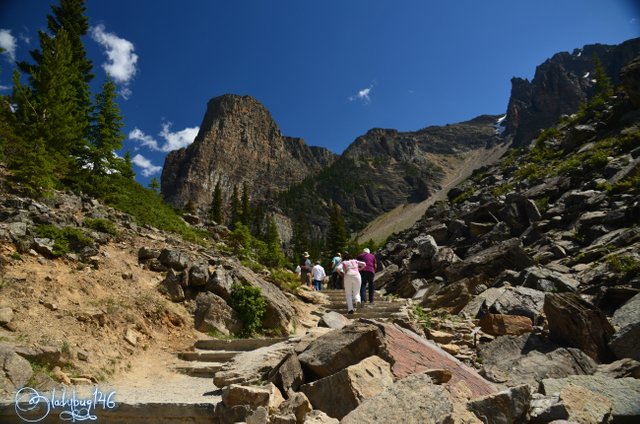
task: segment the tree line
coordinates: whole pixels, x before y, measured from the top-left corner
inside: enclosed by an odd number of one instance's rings
[[[127,179],[135,178],[129,153],[122,158],[115,157],[114,152],[122,147],[124,136],[122,132],[123,118],[116,102],[117,88],[111,77],[107,76],[98,93],[92,98],[89,84],[95,77],[92,63],[87,57],[82,40],[89,28],[83,0],[60,0],[60,4],[51,7],[52,13],[47,16],[47,31],[38,31],[39,47],[30,52],[31,62],[19,61],[12,77],[13,90],[11,95],[2,97],[0,103],[0,146],[4,159],[14,178],[27,193],[36,197],[46,195],[54,188],[73,188],[84,189],[94,186],[97,179],[115,173]]]

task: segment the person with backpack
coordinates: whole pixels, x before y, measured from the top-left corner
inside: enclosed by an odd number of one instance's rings
[[[367,290],[368,292],[368,298],[371,305],[374,301],[374,278],[377,267],[377,261],[375,255],[371,254],[369,248],[364,248],[362,253],[358,255],[357,259],[365,263],[365,267],[360,271],[361,277],[361,283],[360,294],[363,304],[366,303],[367,297]]]
[[[302,284],[306,286],[310,289],[312,289],[312,274],[311,276],[312,268],[312,264],[309,258],[310,256],[308,252],[304,252],[301,258],[299,263],[300,269],[300,280]]]
[[[343,278],[348,314],[354,314],[354,306],[360,305],[360,290],[361,280],[360,271],[365,267],[366,263],[351,258],[349,254],[345,253],[343,260],[338,267],[338,272]]]

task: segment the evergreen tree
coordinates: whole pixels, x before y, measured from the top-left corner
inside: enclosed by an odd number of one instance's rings
[[[607,74],[598,55],[593,55],[594,69],[594,77],[596,81],[596,96],[600,97],[604,100],[609,97],[613,94],[613,86],[611,80]]]
[[[134,179],[136,174],[133,169],[133,165],[131,157],[130,150],[124,153],[124,158],[118,163],[117,168],[120,173],[124,178],[132,180]]]
[[[254,208],[253,219],[253,233],[255,237],[261,240],[265,240],[267,234],[263,234],[263,224],[265,217],[265,210],[263,204],[259,204]]]
[[[266,265],[272,267],[277,267],[282,266],[285,262],[285,257],[282,251],[281,243],[274,217],[270,216],[268,220],[265,234],[266,254],[262,261]]]
[[[243,183],[243,188],[241,202],[240,220],[244,225],[249,226],[251,223],[251,211],[249,195],[248,188],[246,183],[247,182]]]
[[[156,177],[154,177],[150,180],[149,184],[149,188],[153,190],[154,192],[158,193],[160,189],[161,186]]]
[[[220,180],[218,180],[214,189],[212,205],[211,210],[211,220],[219,224],[222,224],[222,192],[220,182]]]
[[[30,53],[36,64],[30,64],[26,62],[19,62],[18,67],[31,77],[39,67],[46,66],[44,62],[46,48],[62,31],[66,34],[69,44],[72,66],[69,70],[68,77],[72,82],[75,95],[71,106],[74,110],[74,116],[78,118],[77,126],[81,128],[82,135],[87,136],[90,130],[91,101],[89,83],[93,78],[91,61],[87,59],[86,52],[81,38],[87,34],[89,27],[88,19],[85,15],[86,9],[84,0],[60,0],[59,6],[51,6],[53,14],[47,16],[47,26],[52,35],[39,31],[41,50],[34,50]]]
[[[230,228],[235,228],[236,222],[240,222],[240,216],[241,212],[240,207],[240,200],[238,196],[238,191],[237,186],[234,185],[231,200],[231,223]]]
[[[333,203],[333,208],[329,220],[329,228],[327,232],[327,245],[331,255],[335,254],[337,252],[344,252],[347,245],[348,237],[345,223],[341,213],[339,205],[337,203]]]
[[[85,134],[87,121],[80,115],[75,103],[77,95],[73,72],[74,66],[70,42],[65,31],[61,30],[54,39],[42,36],[40,41],[42,50],[41,65],[32,69],[30,83],[33,95],[29,105],[35,114],[36,125],[31,126],[32,137],[42,138],[45,142],[50,159],[54,167],[56,178],[60,180],[68,176],[76,165],[74,156],[86,153]]]
[[[300,255],[305,251],[309,251],[310,240],[309,227],[306,219],[300,211],[293,218],[291,246],[293,257],[293,262],[298,263]]]
[[[6,127],[6,131],[1,131],[7,136],[5,149],[7,153],[8,165],[13,171],[14,178],[21,182],[24,188],[33,196],[46,195],[55,185],[55,179],[53,173],[53,163],[50,159],[46,143],[41,134],[44,124],[41,116],[33,105],[34,101],[32,90],[28,87],[21,84],[17,69],[13,75],[13,92],[10,102],[13,106],[13,110],[8,106],[2,109],[2,127]]]
[[[124,135],[121,130],[124,125],[122,121],[122,116],[115,100],[116,96],[116,86],[108,74],[107,78],[102,87],[102,91],[96,95],[96,112],[94,115],[94,123],[90,159],[94,175],[104,174],[105,170],[115,169],[116,165],[116,158],[113,151],[119,150],[122,146]]]

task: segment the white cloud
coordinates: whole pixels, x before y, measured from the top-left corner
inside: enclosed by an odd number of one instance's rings
[[[371,102],[370,94],[375,84],[376,83],[371,83],[369,87],[363,89],[358,91],[358,93],[349,97],[348,96],[348,100],[354,102],[352,101],[360,100],[367,104]]]
[[[188,146],[193,142],[199,130],[199,127],[189,127],[177,132],[171,132],[170,129],[172,124],[169,122],[162,124],[162,131],[158,134],[165,141],[162,145],[154,138],[146,134],[141,130],[135,127],[129,134],[129,140],[138,141],[142,146],[154,151],[170,152],[171,151]]]
[[[159,135],[165,139],[165,143],[162,147],[162,151],[168,152],[174,150],[190,145],[194,140],[198,133],[199,127],[186,128],[177,132],[171,132],[170,130],[172,123],[168,122],[163,124],[161,133]]]
[[[137,154],[132,158],[132,163],[142,169],[142,175],[146,177],[156,174],[160,173],[163,167],[154,165],[150,160],[139,154]]]
[[[0,45],[5,51],[3,54],[7,55],[10,61],[15,61],[15,54],[17,45],[16,38],[11,35],[11,30],[5,29],[0,29]]]
[[[136,127],[130,132],[128,136],[130,140],[139,141],[141,145],[147,147],[152,150],[159,151],[158,142],[152,137],[146,134],[142,131]]]
[[[90,30],[92,39],[104,47],[109,61],[102,64],[102,68],[113,78],[115,82],[123,85],[118,93],[126,100],[132,93],[128,86],[135,75],[137,71],[136,65],[138,60],[138,55],[134,53],[134,45],[129,41],[119,37],[115,34],[106,32],[104,25],[100,24]]]
[[[7,91],[12,89],[12,87],[10,86],[0,85],[0,91]]]

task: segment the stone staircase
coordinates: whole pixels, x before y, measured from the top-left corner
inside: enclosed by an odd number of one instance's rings
[[[406,299],[397,299],[385,298],[379,291],[374,291],[374,303],[364,303],[358,308],[356,308],[354,314],[348,314],[344,290],[337,290],[331,289],[320,292],[328,297],[329,303],[325,306],[325,310],[318,311],[319,315],[331,311],[339,313],[350,319],[365,318],[383,320],[404,316],[406,309],[408,303]]]
[[[226,362],[230,360],[239,353],[253,350],[283,341],[288,338],[271,338],[267,339],[207,339],[197,341],[191,350],[176,353],[177,358],[176,363],[171,367],[177,372],[194,377],[205,378],[213,378],[215,374],[222,366]],[[404,316],[406,312],[407,301],[403,299],[392,299],[383,297],[379,292],[375,292],[373,304],[367,303],[356,309],[354,314],[347,314],[346,302],[343,290],[325,290],[321,292],[328,298],[329,303],[318,309],[316,315],[322,315],[327,312],[332,311],[337,312],[350,319],[364,318],[384,320]]]
[[[239,353],[253,350],[287,340],[287,338],[270,338],[268,339],[210,339],[198,340],[194,345],[192,350],[177,353],[178,362],[172,367],[176,371],[190,376],[204,378],[213,378],[215,374],[223,364],[231,359]]]

